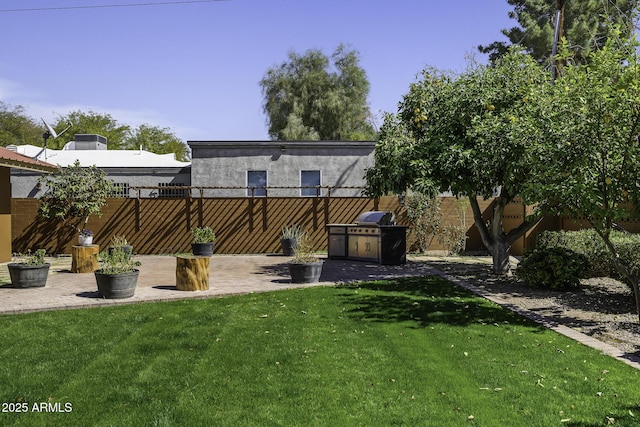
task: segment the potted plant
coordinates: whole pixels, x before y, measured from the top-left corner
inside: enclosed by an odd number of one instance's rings
[[[288,265],[292,283],[313,283],[318,282],[322,271],[323,261],[316,254],[313,250],[313,245],[306,232],[303,232],[299,238],[298,243],[294,250],[293,258],[289,261]]]
[[[84,228],[79,232],[78,241],[81,246],[91,246],[93,242],[93,232],[88,229]]]
[[[103,251],[99,255],[100,268],[94,272],[96,279],[97,286],[100,296],[106,299],[120,299],[132,297],[134,294],[139,274],[139,270],[135,268],[141,265],[139,261],[134,261],[130,254],[125,252],[122,247],[114,247],[112,251]]]
[[[299,225],[295,224],[294,225],[288,226],[283,227],[282,232],[282,236],[280,240],[281,246],[282,251],[285,256],[292,256],[294,253],[294,249],[297,245],[303,233],[303,229]]]
[[[100,216],[109,196],[113,190],[113,181],[107,178],[105,172],[95,166],[83,167],[77,160],[74,164],[63,168],[56,174],[42,176],[38,181],[39,185],[46,189],[44,194],[40,200],[39,214],[45,218],[55,218],[61,220],[65,227],[71,227],[77,231],[79,239],[87,228],[89,217],[94,214]],[[57,251],[63,251],[66,243],[59,241]],[[64,233],[57,233],[58,236],[64,236]]]
[[[37,249],[33,255],[29,252],[25,260],[7,264],[11,280],[12,285],[17,288],[41,287],[45,286],[47,280],[50,264],[45,262],[45,249]]]
[[[215,234],[212,229],[208,225],[203,227],[195,227],[191,229],[191,232],[193,240],[191,246],[193,255],[200,256],[212,256],[214,250]]]
[[[133,250],[133,246],[129,244],[125,236],[119,235],[114,235],[112,239],[108,248],[108,252],[111,253],[117,248],[122,248],[123,251],[131,257]]]

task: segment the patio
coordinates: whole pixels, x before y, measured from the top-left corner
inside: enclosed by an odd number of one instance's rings
[[[213,255],[209,268],[210,290],[190,292],[177,290],[175,274],[176,266],[175,257],[168,255],[144,255],[134,257],[141,262],[139,279],[134,297],[122,300],[106,300],[99,297],[93,273],[70,273],[71,257],[46,258],[51,265],[46,286],[42,288],[16,289],[11,286],[6,263],[0,264],[0,287],[0,314],[87,307],[194,298],[204,298],[227,295],[269,291],[355,281],[385,279],[394,277],[439,274],[427,264],[416,260],[408,261],[406,265],[386,266],[371,263],[341,260],[326,260],[320,282],[312,284],[290,284],[287,262],[289,258],[279,255]]]

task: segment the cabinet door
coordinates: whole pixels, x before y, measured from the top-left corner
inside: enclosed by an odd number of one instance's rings
[[[357,236],[351,235],[348,238],[348,257],[359,258],[360,237],[361,236]]]
[[[345,241],[346,237],[345,235],[329,235],[328,257],[346,257],[346,252]]]
[[[378,236],[366,236],[366,241],[364,245],[364,253],[365,251],[364,257],[371,260],[376,261],[378,260]]]

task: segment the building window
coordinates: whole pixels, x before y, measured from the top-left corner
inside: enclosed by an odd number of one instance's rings
[[[160,187],[158,191],[158,198],[183,198],[187,196],[187,189],[165,188],[161,188],[164,187],[182,187],[186,185],[183,183],[159,183],[158,186]]]
[[[247,196],[257,196],[262,197],[266,196],[266,187],[268,182],[267,179],[267,171],[247,171]]]
[[[128,198],[129,196],[129,183],[113,183],[113,188],[111,193],[111,197],[118,198]]]
[[[312,170],[304,171],[304,170],[300,172],[300,176],[301,196],[314,196],[319,195],[316,187],[321,185],[321,174],[319,170]]]

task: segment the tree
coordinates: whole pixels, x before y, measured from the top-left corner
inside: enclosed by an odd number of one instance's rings
[[[638,313],[640,317],[640,296],[637,272],[623,264],[610,238],[614,223],[622,219],[640,216],[640,144],[640,61],[637,54],[638,42],[625,36],[625,31],[612,30],[603,48],[591,53],[588,66],[568,65],[554,85],[542,85],[532,94],[530,121],[522,130],[522,136],[530,141],[531,180],[526,183],[522,193],[530,201],[540,203],[547,212],[568,216],[579,222],[588,222],[602,239],[614,258],[616,268],[633,286]]]
[[[143,124],[132,130],[130,126],[121,124],[108,113],[83,112],[78,110],[59,117],[55,127],[63,127],[70,121],[73,125],[72,131],[77,134],[98,134],[107,138],[108,144],[108,149],[137,149],[141,147],[146,150],[158,154],[175,153],[176,160],[189,161],[189,154],[186,145],[168,128],[164,128]],[[62,148],[65,143],[64,139],[49,144],[51,148]]]
[[[174,153],[177,160],[182,161],[189,161],[189,154],[186,145],[168,128],[160,128],[146,124],[142,124],[135,129],[132,136],[126,139],[124,148],[129,149],[136,149],[140,148],[158,154],[163,154]]]
[[[66,224],[75,228],[78,232],[87,225],[90,215],[94,214],[101,215],[102,209],[113,190],[113,181],[107,178],[105,172],[95,166],[82,167],[77,159],[73,165],[63,168],[55,174],[42,176],[39,180],[39,184],[43,185],[46,190],[41,200],[39,214],[46,218],[56,218],[61,220]]]
[[[518,133],[520,117],[525,109],[531,89],[549,79],[542,68],[528,55],[512,51],[491,66],[471,65],[467,71],[456,77],[431,69],[423,70],[421,81],[412,84],[400,104],[398,115],[386,115],[375,152],[375,167],[366,171],[367,195],[377,196],[389,193],[401,193],[410,188],[428,195],[449,190],[456,196],[468,196],[474,215],[474,222],[484,244],[493,257],[493,271],[497,274],[509,273],[509,251],[512,244],[537,222],[535,218],[526,219],[521,226],[507,232],[503,228],[504,207],[517,196],[528,178],[529,159],[525,157],[526,148]],[[489,224],[483,219],[477,197],[489,198],[496,195]]]
[[[63,116],[59,116],[53,128],[65,128],[70,121],[73,126],[71,131],[76,134],[98,134],[107,138],[108,142],[108,149],[122,149],[131,135],[131,126],[119,124],[110,114],[104,113],[97,113],[92,111],[86,112],[75,110]],[[49,148],[56,149],[61,149],[68,141],[65,139],[53,139],[48,142]]]
[[[43,137],[44,127],[26,115],[24,107],[20,105],[12,106],[4,102],[0,101],[0,146],[29,144],[34,145],[42,145],[43,141]]]
[[[598,49],[606,43],[608,27],[611,23],[618,23],[623,25],[625,35],[630,35],[633,31],[633,14],[638,5],[638,0],[586,0],[576,1],[566,0],[564,4],[563,23],[563,35],[565,36],[568,50],[572,53],[572,60],[579,63],[585,63],[593,50]],[[510,5],[514,6],[514,10],[509,13],[510,18],[515,19],[519,25],[502,31],[512,44],[522,46],[537,60],[541,63],[549,63],[554,39],[555,11],[557,7],[557,0],[506,0]],[[505,54],[508,48],[508,43],[496,41],[486,46],[478,46],[479,50],[484,53],[489,53],[491,62]]]
[[[371,121],[371,115],[367,102],[369,86],[365,71],[359,66],[359,57],[357,52],[340,45],[333,54],[330,59],[319,50],[308,50],[303,56],[293,52],[289,52],[287,61],[278,66],[269,69],[260,82],[264,98],[263,109],[267,117],[268,131],[271,138],[275,140],[307,139],[312,140],[375,140],[375,131]]]

